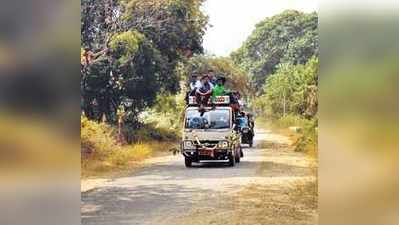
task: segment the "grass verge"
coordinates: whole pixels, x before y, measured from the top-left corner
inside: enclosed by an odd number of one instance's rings
[[[131,171],[136,168],[140,167],[145,159],[154,156],[169,153],[177,148],[177,136],[162,130],[147,126],[138,131],[136,136],[137,140],[129,144],[120,143],[117,138],[117,130],[113,127],[105,123],[100,123],[88,120],[87,118],[82,117],[81,122],[81,178],[105,177],[121,175]]]
[[[275,132],[286,136],[290,138],[293,144],[291,145],[294,147],[294,151],[307,153],[310,157],[317,158],[318,150],[318,123],[317,119],[306,119],[302,117],[293,115],[288,115],[278,119],[267,119],[263,117],[259,117],[256,122],[257,126],[267,127],[271,129]]]

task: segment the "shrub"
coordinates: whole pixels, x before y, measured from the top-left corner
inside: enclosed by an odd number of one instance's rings
[[[123,145],[116,140],[117,135],[117,130],[113,127],[105,123],[100,123],[88,120],[85,116],[81,116],[81,149],[82,155],[81,159],[82,175],[84,176],[97,175],[102,172],[109,172],[115,169],[122,169],[134,164],[138,164],[150,156],[153,152],[161,150],[163,151],[170,150],[174,147],[177,136],[166,129],[154,128],[153,125],[144,125],[142,128],[134,130],[132,134],[135,138],[135,142],[127,145]]]
[[[282,117],[274,121],[273,125],[279,129],[285,129],[293,126],[302,128],[294,136],[294,143],[295,149],[293,150],[300,152],[317,153],[318,135],[317,130],[318,122],[317,118],[309,119],[299,116],[290,114],[284,117]]]
[[[81,116],[81,147],[82,157],[87,155],[91,155],[91,157],[96,158],[100,160],[106,159],[113,151],[117,151],[120,147],[114,138],[115,131],[112,127],[105,123],[100,123],[93,121],[88,120],[85,116]]]
[[[288,115],[280,118],[276,121],[276,125],[280,128],[287,128],[293,126],[303,127],[303,125],[307,123],[307,120],[301,117],[294,115],[290,114]]]

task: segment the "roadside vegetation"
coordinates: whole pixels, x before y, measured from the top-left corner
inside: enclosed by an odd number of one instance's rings
[[[82,177],[88,177],[115,174],[140,166],[143,160],[151,156],[164,153],[168,153],[176,148],[177,135],[170,131],[163,129],[150,126],[146,126],[134,133],[130,134],[134,137],[135,141],[129,144],[123,142],[124,139],[118,138],[118,129],[104,122],[91,121],[84,116],[81,117],[81,167]]]
[[[248,73],[251,86],[256,90],[255,95],[251,102],[251,108],[257,116],[259,123],[267,122],[269,126],[289,134],[294,141],[295,151],[308,152],[315,156],[317,152],[317,131],[318,121],[317,117],[318,105],[318,71],[319,63],[318,56],[319,52],[318,35],[318,17],[316,13],[307,14],[292,10],[288,10],[280,14],[266,19],[258,24],[253,32],[240,49],[231,54],[233,61]]]

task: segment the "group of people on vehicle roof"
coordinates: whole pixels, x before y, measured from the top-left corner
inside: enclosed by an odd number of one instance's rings
[[[226,78],[222,75],[215,77],[214,75],[214,71],[211,69],[206,73],[201,76],[195,72],[192,73],[190,84],[189,83],[190,89],[186,96],[186,102],[188,103],[189,96],[195,96],[198,105],[201,112],[205,111],[205,107],[208,103],[211,97],[213,102],[217,96],[226,96],[226,95],[230,97],[230,104],[234,111],[238,112],[240,107],[238,101],[241,97],[239,92],[230,91],[225,88]],[[214,105],[211,106],[214,107]]]
[[[216,107],[213,103],[217,96],[229,96],[230,100],[229,106],[233,109],[234,116],[238,123],[237,125],[242,128],[246,127],[250,129],[253,138],[253,133],[254,124],[253,115],[240,110],[241,109],[239,101],[241,97],[240,93],[237,91],[230,91],[225,88],[226,78],[222,75],[215,77],[214,75],[214,71],[211,69],[201,76],[196,72],[192,72],[191,79],[189,85],[190,89],[187,93],[186,98],[186,103],[189,104],[189,96],[195,96],[196,101],[199,106],[199,112],[203,115],[206,110],[205,108],[208,104],[208,102],[211,102],[212,108]],[[211,99],[212,101],[208,101]]]

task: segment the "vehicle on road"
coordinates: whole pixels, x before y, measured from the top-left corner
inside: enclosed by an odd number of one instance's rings
[[[243,126],[245,127],[240,127],[241,139],[241,143],[244,144],[248,144],[250,148],[251,147],[253,146],[253,141],[254,133],[253,129],[252,129],[248,126]]]
[[[241,140],[241,135],[239,131],[239,128],[235,122],[236,121],[235,114],[232,107],[230,107],[230,100],[229,96],[219,96],[213,101],[212,106],[206,107],[204,111],[200,110],[195,100],[195,96],[190,96],[189,103],[185,111],[183,132],[181,146],[181,151],[185,158],[185,167],[191,167],[193,162],[198,163],[201,161],[216,160],[227,160],[230,166],[234,166],[235,164],[240,162],[240,158],[243,157],[240,140]]]

